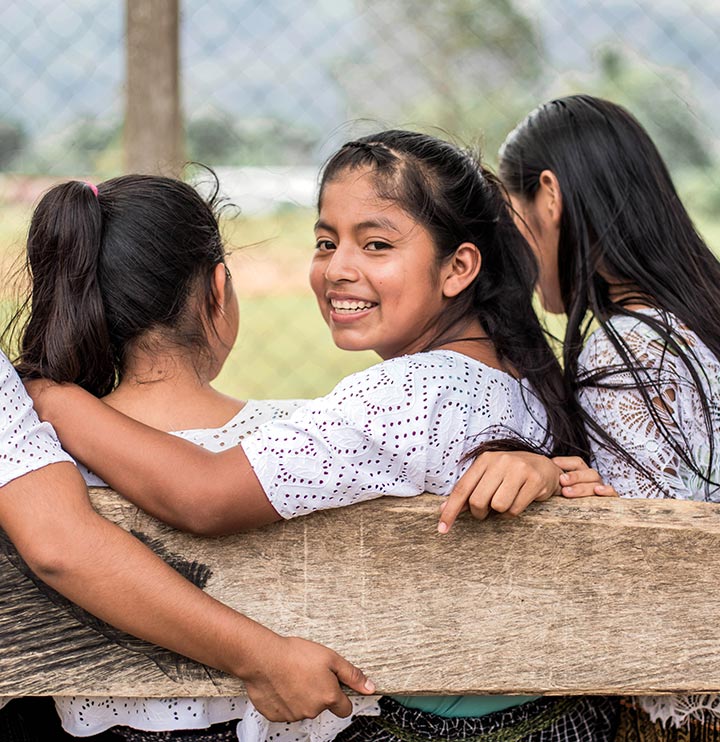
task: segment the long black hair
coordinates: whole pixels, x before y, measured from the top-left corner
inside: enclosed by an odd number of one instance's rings
[[[30,295],[14,316],[7,332],[19,336],[20,345],[17,369],[21,376],[76,383],[99,397],[111,392],[122,378],[129,351],[148,338],[148,332],[160,330],[164,341],[183,349],[193,349],[201,355],[208,349],[204,323],[213,305],[212,270],[225,256],[214,208],[217,202],[217,182],[207,202],[190,185],[172,178],[144,175],[128,175],[101,182],[97,187],[75,180],[52,187],[42,198],[32,216],[27,243],[27,268],[31,281]],[[202,298],[199,307],[190,304],[198,289]]]
[[[565,375],[579,392],[582,387],[637,388],[661,437],[671,446],[679,458],[710,487],[715,456],[710,402],[705,391],[709,382],[690,344],[678,333],[668,312],[697,335],[716,357],[720,360],[720,263],[697,232],[674,187],[667,168],[652,140],[637,120],[621,106],[586,95],[576,95],[547,102],[528,115],[508,137],[500,151],[500,177],[509,192],[531,202],[538,190],[542,171],[551,171],[558,179],[562,200],[558,261],[560,287],[568,322],[564,346]],[[709,447],[709,462],[695,462],[677,420],[666,420],[671,411],[661,403],[663,388],[658,374],[650,378],[645,365],[608,320],[615,315],[631,316],[658,336],[663,353],[678,357],[689,373],[701,399]],[[594,316],[622,360],[622,367],[604,368],[578,376],[578,358]],[[587,414],[582,413],[591,436],[653,481],[653,475]],[[637,312],[629,307],[639,304],[654,307],[656,312]],[[631,373],[632,384],[621,380]],[[623,290],[612,292],[610,282]]]
[[[500,361],[508,363],[530,383],[547,412],[550,435],[556,452],[584,454],[586,447],[582,428],[573,412],[573,402],[564,384],[560,365],[549,347],[532,305],[537,265],[531,250],[515,226],[498,180],[469,152],[432,136],[408,131],[389,130],[348,142],[326,163],[321,176],[319,200],[321,204],[325,185],[349,170],[370,167],[374,186],[379,197],[395,203],[430,232],[435,244],[439,264],[450,258],[462,243],[469,242],[477,246],[482,256],[482,267],[476,279],[449,305],[432,347],[448,341],[447,333],[468,318],[478,318],[493,344]]]

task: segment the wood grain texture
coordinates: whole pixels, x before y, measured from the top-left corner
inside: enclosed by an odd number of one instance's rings
[[[557,498],[532,508],[517,520],[495,518],[480,524],[464,516],[447,537],[436,534],[438,497],[386,498],[340,510],[322,512],[241,535],[216,539],[197,538],[173,531],[106,489],[91,495],[99,511],[143,539],[180,570],[223,601],[281,633],[299,635],[329,645],[368,671],[384,693],[627,693],[720,691],[718,556],[720,552],[720,506],[692,502],[592,499],[574,501]],[[114,631],[27,578],[27,570],[6,542],[0,564],[0,694],[169,695],[225,695],[243,692],[241,682]]]

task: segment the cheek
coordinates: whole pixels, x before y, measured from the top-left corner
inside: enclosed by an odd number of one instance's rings
[[[310,265],[309,276],[309,281],[311,289],[315,295],[321,312],[325,315],[327,311],[327,304],[325,300],[325,266],[323,261],[314,258]]]

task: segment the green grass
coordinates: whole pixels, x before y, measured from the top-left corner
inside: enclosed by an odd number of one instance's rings
[[[308,291],[304,294],[251,298],[240,301],[241,325],[237,342],[218,379],[218,387],[230,394],[243,398],[306,398],[326,394],[342,377],[378,362],[379,358],[372,352],[357,353],[340,350],[334,346],[327,328],[318,311],[315,300]]]

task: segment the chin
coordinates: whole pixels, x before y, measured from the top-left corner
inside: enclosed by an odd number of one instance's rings
[[[336,347],[342,350],[349,351],[357,351],[374,350],[368,344],[356,339],[335,335],[333,332],[332,337],[333,341]]]

